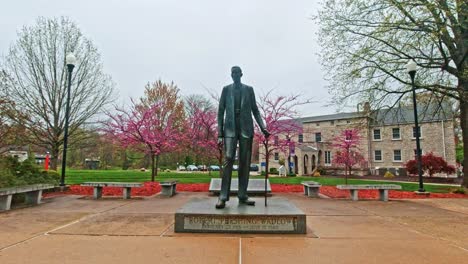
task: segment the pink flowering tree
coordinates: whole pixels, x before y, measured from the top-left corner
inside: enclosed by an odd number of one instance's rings
[[[189,140],[191,141],[192,151],[199,157],[208,161],[215,157],[221,165],[222,162],[223,152],[222,146],[217,143],[217,114],[214,108],[206,108],[197,104],[193,104],[190,106],[191,112],[188,119],[189,127]]]
[[[301,105],[310,103],[310,100],[300,101],[300,95],[282,96],[274,96],[270,90],[269,92],[259,98],[259,102],[257,102],[260,114],[270,135],[269,137],[265,137],[258,126],[256,126],[255,139],[260,143],[263,148],[260,152],[266,163],[265,169],[266,177],[268,177],[269,169],[269,159],[273,156],[275,152],[284,153],[289,149],[292,143],[289,139],[302,133],[302,124],[298,121],[296,119],[298,115],[296,108]]]
[[[112,135],[119,143],[125,147],[131,147],[149,154],[151,158],[151,181],[153,181],[157,175],[158,159],[161,154],[173,151],[177,148],[179,143],[184,140],[184,134],[182,130],[178,119],[177,112],[172,112],[166,113],[164,118],[160,118],[159,114],[164,108],[164,101],[151,104],[137,104],[132,99],[132,104],[131,109],[127,110],[116,108],[116,114],[108,114],[110,120],[106,123],[105,130],[108,134]],[[180,125],[173,125],[178,122]]]
[[[333,163],[343,166],[345,169],[345,183],[348,184],[348,175],[350,175],[354,165],[359,164],[365,163],[365,159],[359,151],[359,144],[361,137],[358,129],[348,129],[341,132],[340,135],[334,138],[332,146],[338,149],[335,154],[333,158]]]

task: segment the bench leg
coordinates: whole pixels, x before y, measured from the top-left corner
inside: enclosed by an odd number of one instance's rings
[[[27,192],[25,198],[26,205],[27,204],[31,204],[35,205],[40,204],[40,203],[42,196],[42,190],[36,190],[38,191]]]
[[[172,187],[172,195],[175,195],[176,193],[176,185],[175,183]]]
[[[382,201],[387,202],[388,200],[388,190],[384,189],[385,190],[380,189],[382,190],[379,190],[379,197],[380,201]]]
[[[317,187],[308,187],[308,197],[319,198],[319,188]]]
[[[131,187],[124,187],[123,190],[123,199],[130,199],[131,197]]]
[[[173,192],[173,186],[162,186],[161,194],[164,196],[172,197],[171,196],[173,195],[172,190]]]
[[[358,190],[352,190],[351,188],[350,192],[351,196],[351,200],[356,201],[358,201]]]
[[[309,190],[308,192],[309,187],[304,185],[303,188],[304,186],[304,195],[308,196],[309,194]]]
[[[3,211],[10,210],[11,206],[12,199],[12,195],[11,194],[9,195],[0,196],[0,211]]]
[[[93,196],[94,199],[98,199],[102,198],[102,187],[94,187]]]

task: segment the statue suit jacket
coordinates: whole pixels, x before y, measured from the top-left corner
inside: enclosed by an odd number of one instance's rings
[[[253,138],[254,132],[252,113],[262,131],[265,130],[265,126],[262,120],[256,103],[254,91],[252,87],[242,84],[240,92],[241,101],[240,104],[240,123],[239,121],[240,129],[240,136],[244,138]],[[218,137],[236,137],[234,102],[234,83],[224,87],[220,98],[218,112]]]

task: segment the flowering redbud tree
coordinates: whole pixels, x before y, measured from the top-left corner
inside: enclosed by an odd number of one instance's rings
[[[355,129],[348,129],[341,132],[340,135],[334,138],[332,146],[338,149],[335,154],[333,158],[333,163],[344,166],[345,170],[345,181],[347,185],[348,175],[351,175],[352,167],[357,164],[365,164],[365,159],[359,151],[359,144],[361,137],[358,129],[354,128]]]
[[[164,101],[147,106],[136,104],[133,100],[130,110],[116,109],[117,114],[108,114],[110,119],[106,124],[105,130],[117,140],[121,144],[125,147],[131,147],[149,154],[151,158],[151,182],[157,177],[158,158],[161,154],[173,151],[177,146],[179,142],[183,140],[184,134],[180,127],[174,125],[177,113],[173,112],[167,114],[163,120],[155,113],[159,113],[164,106]]]
[[[217,114],[214,108],[210,108],[206,109],[194,103],[191,107],[192,112],[188,118],[189,130],[188,136],[191,143],[192,151],[201,159],[211,160],[212,158],[216,158],[220,165],[222,162],[222,157],[223,151],[222,146],[217,143]]]
[[[296,120],[298,114],[295,107],[311,102],[309,100],[299,101],[300,95],[282,96],[274,96],[270,90],[266,95],[261,96],[259,102],[257,102],[261,117],[264,120],[266,128],[270,135],[269,137],[265,137],[258,126],[256,126],[255,137],[257,141],[263,146],[264,150],[260,152],[265,161],[266,177],[268,177],[269,167],[269,159],[275,152],[282,153],[288,151],[292,143],[289,139],[302,133],[302,123]]]

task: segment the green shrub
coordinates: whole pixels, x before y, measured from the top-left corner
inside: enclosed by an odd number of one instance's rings
[[[0,160],[0,187],[6,187],[26,185],[28,184],[45,183],[57,184],[60,178],[59,174],[55,171],[40,171],[39,167],[30,159],[20,162],[16,158],[10,157],[2,157]]]
[[[467,192],[467,191],[464,187],[460,187],[456,189],[452,192],[454,193],[461,194],[466,194]]]
[[[294,173],[288,173],[287,176],[290,177],[294,177],[297,175]]]
[[[279,174],[279,172],[277,168],[270,168],[269,171],[270,174]]]
[[[318,168],[317,170],[320,174],[321,175],[326,175],[326,170],[322,168]]]

